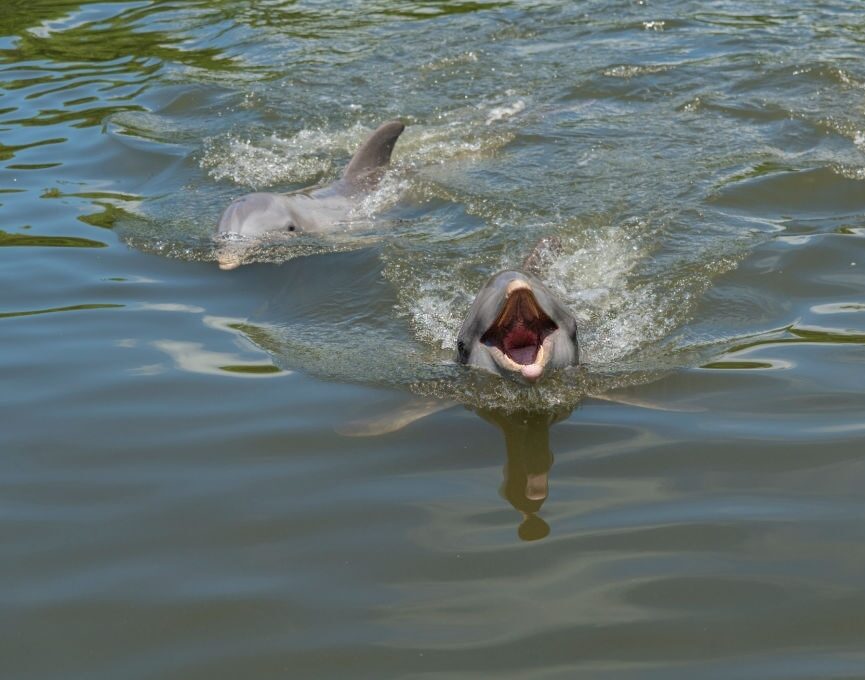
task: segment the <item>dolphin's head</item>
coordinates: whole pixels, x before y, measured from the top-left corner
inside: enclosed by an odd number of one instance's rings
[[[270,233],[299,233],[301,229],[291,197],[270,193],[250,193],[235,200],[223,211],[217,230],[217,235],[224,239],[228,239],[228,243],[218,251],[217,258],[220,268],[224,270],[234,269],[242,263],[243,253],[246,246],[238,240],[245,239],[247,245],[249,240]]]
[[[577,326],[575,318],[560,300],[533,275],[517,271],[504,271],[490,278],[476,297],[458,334],[458,362],[534,383],[550,370],[578,364]]]

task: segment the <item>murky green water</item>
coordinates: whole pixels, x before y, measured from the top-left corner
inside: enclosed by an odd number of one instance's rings
[[[11,679],[258,678],[852,678],[865,676],[865,392],[865,12],[856,2],[324,2],[3,0],[0,26],[0,676]],[[455,335],[474,293],[490,273],[518,265],[540,237],[554,235],[565,245],[544,276],[579,317],[583,367],[532,390],[469,374],[452,364]],[[286,190],[333,179],[370,129],[394,116],[408,123],[383,184],[339,235],[263,246],[236,272],[219,272],[210,235],[226,203],[251,189]],[[461,402],[380,436],[356,437],[357,422],[392,423],[419,399]],[[536,497],[546,475],[548,498]]]

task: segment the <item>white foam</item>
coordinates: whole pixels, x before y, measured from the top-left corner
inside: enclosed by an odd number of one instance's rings
[[[713,273],[656,275],[651,269],[660,229],[647,220],[630,220],[618,225],[510,225],[515,233],[558,233],[562,239],[562,252],[549,258],[541,277],[576,315],[580,332],[581,360],[590,364],[613,364],[668,335],[685,318]],[[432,266],[426,263],[390,265],[388,275],[402,292],[401,309],[408,315],[419,338],[443,349],[453,350],[457,334],[469,305],[484,281],[475,277],[468,281],[463,273],[470,270],[455,260],[450,267],[443,263]],[[490,274],[497,270],[518,267],[522,257],[514,252],[504,252],[486,268]],[[712,269],[728,268],[733,264],[719,257]],[[523,257],[530,248],[521,249]]]
[[[434,71],[462,66],[478,62],[478,55],[473,51],[468,51],[460,54],[435,59],[421,66],[421,71]]]
[[[443,280],[421,282],[418,296],[411,308],[411,315],[414,327],[418,330],[424,339],[433,343],[442,349],[451,350],[456,349],[456,339],[462,320],[458,314],[462,296],[457,292],[452,290],[448,293],[443,290]]]
[[[562,255],[553,261],[546,276],[548,285],[557,292],[575,313],[581,323],[581,354],[584,361],[607,363],[625,356],[638,348],[641,344],[657,335],[659,310],[658,302],[645,286],[636,286],[629,280],[631,275],[645,259],[650,249],[652,228],[645,221],[634,221],[623,225],[591,230],[581,238],[565,241]]]
[[[395,151],[395,161],[398,166],[418,168],[445,164],[456,159],[471,158],[480,158],[490,155],[513,138],[513,134],[499,130],[481,131],[478,126],[480,122],[465,120],[446,121],[441,125],[415,125],[407,128]]]
[[[232,134],[210,137],[204,140],[200,166],[215,180],[229,180],[241,186],[263,189],[280,184],[308,184],[321,180],[335,179],[341,170],[343,161],[347,161],[372,130],[356,122],[352,127],[333,130],[305,129],[286,137],[276,134],[260,138],[242,137]],[[481,134],[478,127],[482,122],[477,118],[484,113],[474,108],[442,114],[437,125],[409,125],[394,150],[393,165],[399,168],[415,168],[441,164],[459,158],[486,156],[512,139],[512,133],[498,131]],[[525,108],[525,103],[520,101],[508,107],[493,108],[488,115],[498,120],[514,115]]]
[[[495,122],[510,118],[522,112],[526,107],[524,100],[519,100],[508,106],[504,106],[496,107],[490,110],[487,116],[485,125],[490,125]]]
[[[338,170],[334,166],[334,157],[348,158],[371,131],[358,123],[348,128],[332,131],[317,129],[305,129],[287,137],[273,134],[260,139],[240,138],[235,135],[216,136],[205,139],[200,165],[215,180],[229,179],[237,184],[257,188],[265,188],[281,183],[310,183],[329,175],[336,176]]]
[[[216,140],[212,138],[205,141],[204,154],[200,162],[202,168],[206,169],[211,177],[216,180],[230,179],[237,184],[258,189],[268,187],[281,182],[289,183],[311,181],[329,171],[332,168],[328,159],[301,155],[292,156],[251,141],[234,138]]]
[[[667,71],[671,67],[664,65],[651,65],[629,64],[624,64],[607,68],[602,72],[604,76],[617,78],[628,79],[644,75],[661,73]]]
[[[400,175],[398,171],[390,170],[382,178],[376,190],[367,194],[351,212],[350,218],[354,223],[362,222],[369,223],[378,214],[396,205],[400,197],[407,189],[409,185],[408,180]],[[361,225],[355,223],[356,227]]]

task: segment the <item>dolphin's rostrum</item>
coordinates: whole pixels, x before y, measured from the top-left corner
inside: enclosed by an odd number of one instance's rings
[[[351,211],[362,197],[376,186],[389,162],[395,143],[406,126],[400,121],[394,120],[380,125],[356,152],[339,180],[327,185],[311,187],[287,194],[258,192],[245,195],[232,202],[221,215],[217,231],[217,235],[230,241],[216,254],[221,269],[233,269],[242,264],[244,250],[253,242],[268,234],[309,232],[318,233],[326,232],[347,219]]]

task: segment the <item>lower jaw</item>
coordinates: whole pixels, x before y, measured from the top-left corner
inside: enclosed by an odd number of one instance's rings
[[[540,379],[544,373],[546,362],[546,353],[542,344],[537,349],[532,363],[524,364],[514,360],[515,359],[496,347],[494,358],[496,359],[496,363],[502,370],[514,375],[518,375],[528,382],[533,383]]]
[[[522,377],[531,382],[535,382],[542,376],[544,369],[541,365],[535,363],[533,364],[521,366],[520,371]]]

